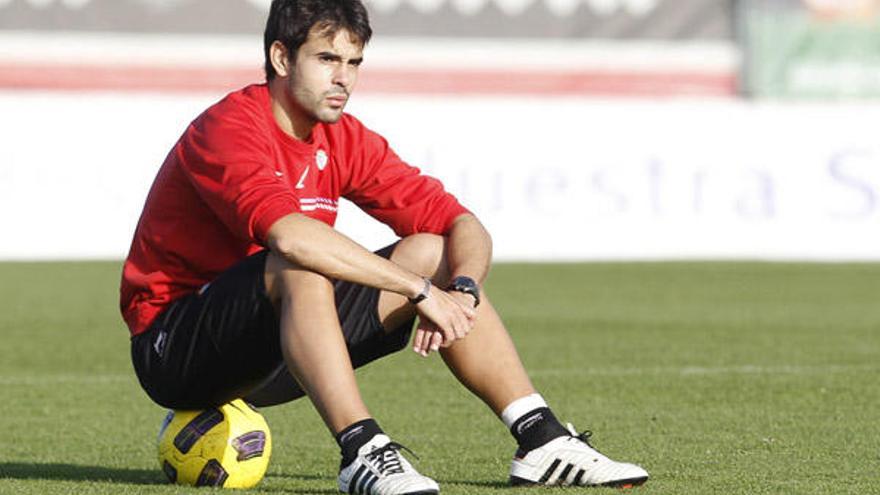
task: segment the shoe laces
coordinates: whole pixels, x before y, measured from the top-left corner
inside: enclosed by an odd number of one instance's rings
[[[574,435],[574,437],[586,444],[595,450],[596,450],[594,446],[590,443],[590,439],[593,434],[591,430],[585,430],[578,434],[579,435]]]
[[[578,434],[574,427],[571,423],[567,423],[567,428],[572,438],[581,441],[594,450],[599,451],[591,444],[590,440],[594,433],[590,430],[585,430],[579,433]]]
[[[393,442],[389,443],[370,452],[365,455],[366,460],[376,467],[380,474],[384,475],[399,474],[405,472],[398,451],[402,449],[408,452],[418,459],[414,452],[399,443]]]

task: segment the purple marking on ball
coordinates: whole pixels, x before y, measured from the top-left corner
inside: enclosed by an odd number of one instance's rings
[[[177,479],[177,471],[167,460],[163,462],[162,469],[165,474],[171,483],[176,483]]]
[[[237,460],[242,461],[261,456],[265,448],[266,438],[265,432],[257,430],[249,432],[243,434],[233,440],[232,445],[238,453]]]
[[[202,487],[202,486],[221,487],[223,486],[228,477],[228,473],[223,468],[221,464],[215,459],[210,459],[203,468],[196,482],[195,486]]]
[[[223,421],[224,417],[222,412],[216,409],[212,409],[204,411],[186,425],[176,436],[173,442],[174,445],[181,453],[186,454],[200,438],[215,426],[219,424]]]

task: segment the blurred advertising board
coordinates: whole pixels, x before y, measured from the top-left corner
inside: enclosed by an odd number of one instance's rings
[[[755,97],[791,98],[880,98],[880,0],[745,0],[742,4],[740,13],[744,36],[745,56],[744,90]]]
[[[366,0],[375,32],[386,36],[508,38],[555,37],[572,38],[662,39],[731,39],[733,35],[733,0],[714,1],[696,0]],[[232,34],[261,33],[271,0],[0,0],[0,29],[29,30],[54,30]]]
[[[440,178],[491,229],[497,260],[715,259],[880,260],[880,144],[875,136],[880,104],[758,103],[733,100],[678,99],[661,101],[628,99],[469,97],[359,95],[348,110],[384,135],[405,160]],[[0,226],[2,259],[44,259],[121,258],[126,254],[146,193],[166,154],[186,125],[216,98],[191,95],[97,94],[84,99],[79,93],[0,92]],[[338,228],[368,247],[377,248],[393,240],[392,233],[348,204],[340,209]]]
[[[734,0],[367,0],[375,35],[367,53],[362,91],[389,93],[584,94],[618,96],[736,95],[739,57],[733,34]],[[0,88],[93,91],[133,90],[170,92],[229,91],[261,77],[262,33],[269,0],[0,0]]]

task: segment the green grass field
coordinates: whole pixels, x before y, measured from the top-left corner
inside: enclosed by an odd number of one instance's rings
[[[653,478],[634,494],[880,494],[880,264],[651,263],[613,264],[499,265],[492,273],[487,287],[514,337],[534,381],[560,417],[594,433],[593,444],[611,456],[646,466]],[[141,392],[129,363],[127,333],[116,309],[119,263],[0,264],[0,494],[137,493],[205,493],[166,485],[156,460],[155,437],[164,412]],[[366,401],[385,429],[420,456],[419,470],[436,478],[446,494],[535,493],[535,489],[510,489],[505,484],[513,443],[501,424],[454,380],[436,356],[426,360],[406,351],[358,372]],[[256,493],[336,493],[337,448],[308,402],[263,410],[273,432],[274,452],[269,471]],[[547,489],[551,492],[614,493],[613,489]]]

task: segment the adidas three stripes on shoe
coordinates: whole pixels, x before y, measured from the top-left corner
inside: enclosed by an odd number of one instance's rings
[[[643,483],[650,477],[645,470],[637,465],[613,461],[596,450],[589,444],[589,433],[577,434],[569,422],[568,427],[570,435],[556,438],[537,448],[525,453],[518,451],[511,464],[510,481],[512,485],[556,485],[632,487]]]
[[[353,495],[434,495],[439,493],[439,487],[435,481],[418,473],[399,451],[406,448],[392,441],[385,434],[378,434],[359,449],[357,457],[347,466],[341,469],[338,479],[339,491]]]

